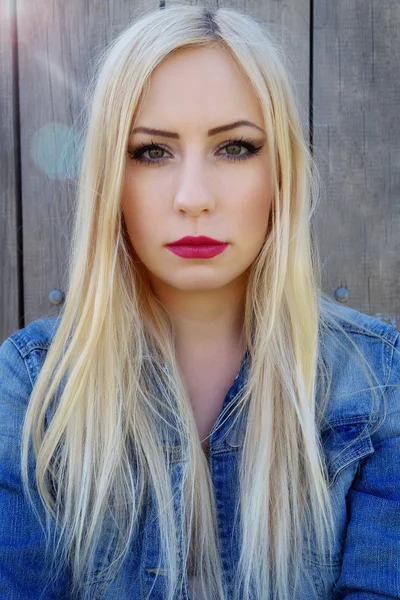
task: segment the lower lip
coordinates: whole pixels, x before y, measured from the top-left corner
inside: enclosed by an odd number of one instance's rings
[[[227,248],[229,244],[221,244],[217,245],[207,244],[202,245],[193,245],[171,246],[167,245],[168,250],[179,256],[183,258],[198,259],[206,259],[211,258],[223,252]]]

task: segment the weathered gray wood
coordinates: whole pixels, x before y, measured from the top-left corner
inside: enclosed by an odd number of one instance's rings
[[[69,153],[73,153],[75,136],[79,136],[80,118],[89,70],[93,60],[111,39],[141,14],[159,6],[158,0],[143,2],[73,0],[69,2],[30,0],[20,0],[18,15],[19,47],[19,77],[21,112],[22,174],[24,253],[25,316],[26,324],[37,318],[58,314],[60,305],[52,305],[48,297],[52,290],[64,291],[66,283],[66,261],[71,229],[71,213],[74,199],[76,178]]]
[[[19,311],[18,302],[19,290],[17,260],[17,221],[16,204],[17,200],[16,175],[16,154],[18,150],[15,138],[15,93],[13,77],[13,57],[12,34],[13,27],[12,14],[13,0],[3,0],[0,22],[0,182],[0,343],[19,327]]]
[[[316,231],[325,270],[324,287],[332,296],[337,286],[344,285],[349,291],[348,305],[400,326],[400,157],[400,27],[400,3],[396,0],[364,1],[350,0],[318,0],[315,4],[314,69],[314,147],[320,170],[326,188],[316,217]]]

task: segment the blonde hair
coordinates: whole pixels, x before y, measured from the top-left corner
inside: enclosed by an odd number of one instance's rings
[[[218,547],[216,514],[209,468],[201,446],[187,391],[176,361],[171,322],[161,303],[152,295],[132,255],[120,203],[129,131],[148,89],[149,78],[157,65],[178,48],[219,46],[229,52],[246,74],[259,100],[265,118],[274,194],[269,230],[263,247],[251,268],[246,295],[244,327],[251,363],[248,380],[235,406],[238,419],[246,408],[248,415],[239,472],[241,545],[237,579],[237,598],[268,598],[271,591],[278,600],[294,598],[302,577],[307,575],[304,560],[312,541],[314,553],[329,559],[333,536],[333,517],[318,431],[325,405],[318,414],[315,401],[319,351],[318,330],[322,319],[319,260],[312,242],[310,221],[318,200],[318,175],[305,139],[291,81],[279,47],[262,23],[237,10],[222,7],[212,12],[199,6],[180,4],[145,14],[124,31],[101,56],[93,78],[71,248],[67,292],[58,327],[30,399],[23,430],[22,473],[28,496],[28,448],[31,435],[36,459],[36,484],[46,512],[47,536],[54,521],[59,535],[55,565],[71,564],[73,591],[85,597],[84,582],[93,569],[95,552],[110,510],[115,524],[110,569],[117,569],[126,555],[151,488],[159,520],[162,565],[168,565],[168,600],[173,600],[183,581],[177,563],[179,524],[175,520],[169,471],[179,448],[185,499],[182,524],[187,542],[185,564],[200,573],[204,593],[209,600],[226,598]],[[46,428],[44,423],[49,410],[53,416]]]

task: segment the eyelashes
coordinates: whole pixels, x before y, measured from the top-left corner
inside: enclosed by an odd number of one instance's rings
[[[132,150],[128,149],[127,153],[131,159],[139,163],[151,166],[161,166],[167,159],[161,157],[151,158],[147,158],[143,156],[145,153],[155,150],[163,152],[170,152],[161,144],[155,144],[152,139],[150,144],[143,143],[136,149]],[[231,139],[219,146],[218,151],[231,147],[245,148],[247,152],[243,154],[232,154],[234,155],[225,154],[226,160],[234,162],[239,161],[246,160],[254,156],[262,149],[263,145],[256,146],[253,140],[240,138],[242,139]]]

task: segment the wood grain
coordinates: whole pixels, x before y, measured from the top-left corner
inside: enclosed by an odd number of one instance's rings
[[[130,21],[145,12],[158,7],[158,1],[139,2],[74,0],[68,2],[29,0],[20,0],[18,15],[19,47],[19,80],[21,111],[22,173],[24,256],[25,322],[29,323],[36,318],[58,314],[61,305],[53,305],[48,297],[52,289],[64,292],[66,284],[66,262],[72,223],[71,217],[76,190],[76,171],[74,155],[79,155],[82,110],[91,67],[95,58],[118,33],[127,27]]]
[[[14,75],[15,46],[13,42],[15,29],[15,22],[13,16],[13,0],[3,0],[0,23],[0,134],[0,279],[0,340],[2,341],[19,327],[19,293],[17,233],[17,218],[18,180],[16,174],[16,166],[19,150],[16,138],[16,112],[17,108]]]
[[[400,3],[396,0],[337,0],[318,0],[314,5],[314,149],[325,188],[316,218],[316,230],[324,266],[324,287],[332,296],[337,286],[345,286],[349,291],[348,305],[400,327],[400,141],[399,137],[400,125]]]

